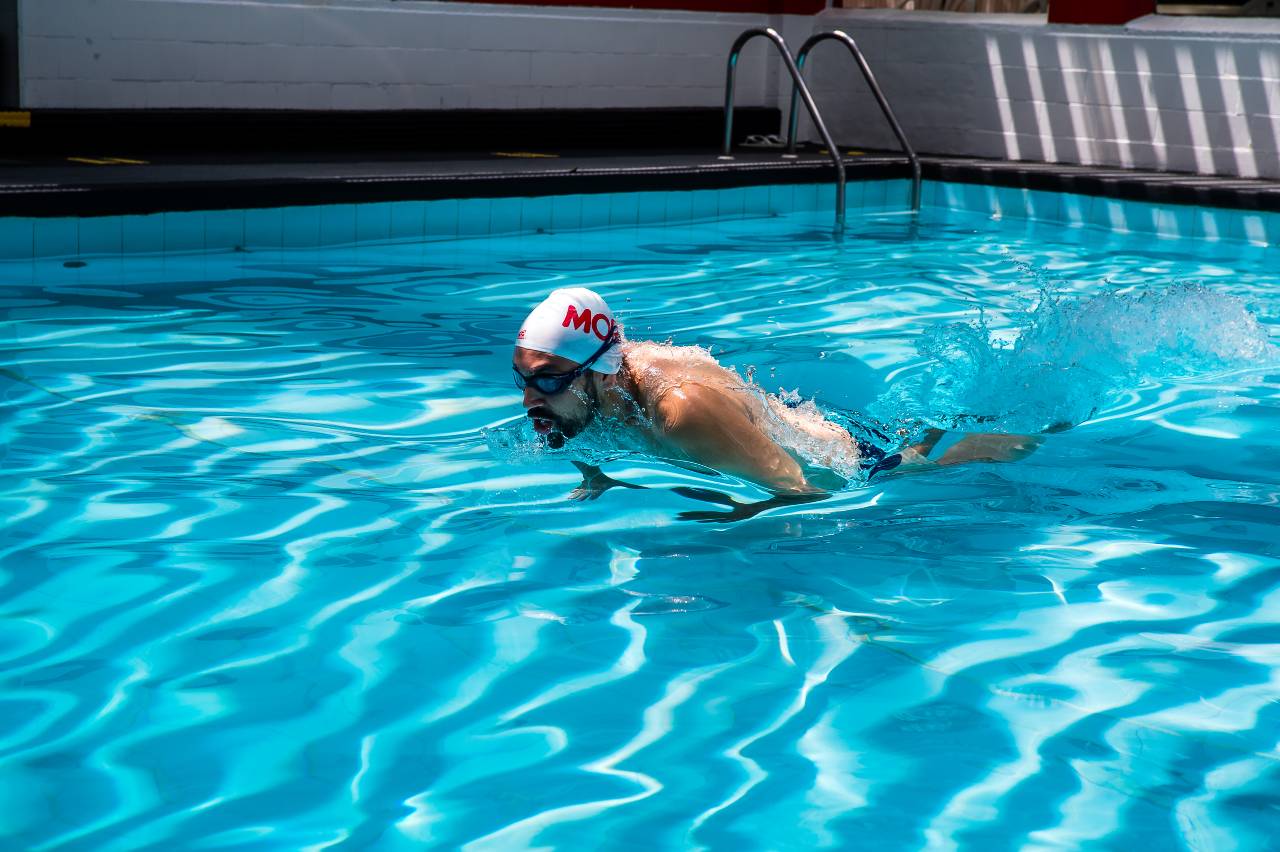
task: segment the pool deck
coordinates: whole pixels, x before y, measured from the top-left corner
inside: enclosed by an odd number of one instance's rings
[[[783,158],[780,150],[737,149],[732,160],[719,159],[715,150],[559,151],[384,153],[371,152],[314,155],[242,152],[220,156],[162,155],[141,159],[104,156],[7,158],[0,165],[0,216],[81,216],[139,214],[181,210],[224,209],[471,197],[540,196],[560,194],[705,189],[781,183],[821,183],[834,179],[830,156],[811,146],[793,159]],[[924,179],[1030,188],[1145,201],[1280,212],[1280,181],[1217,178],[1162,172],[946,157],[922,156]],[[910,177],[909,163],[903,155],[886,152],[846,152],[844,159],[849,181]]]

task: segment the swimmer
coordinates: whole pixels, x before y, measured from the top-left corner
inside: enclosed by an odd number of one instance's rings
[[[586,288],[556,289],[525,318],[516,338],[513,363],[515,384],[524,391],[523,404],[536,432],[553,448],[561,448],[598,418],[612,420],[657,456],[686,461],[744,478],[771,490],[780,498],[815,499],[827,492],[810,481],[797,455],[779,443],[780,429],[803,440],[807,448],[822,448],[807,462],[835,469],[851,458],[868,476],[890,470],[903,471],[942,467],[973,461],[1012,461],[1032,453],[1041,440],[1035,436],[991,434],[965,436],[936,460],[927,457],[945,433],[930,429],[921,441],[888,454],[826,418],[809,416],[775,397],[755,392],[737,373],[720,365],[704,349],[626,340],[603,297]],[[633,487],[609,478],[596,467],[575,461],[585,480],[571,497],[590,500],[614,486]]]

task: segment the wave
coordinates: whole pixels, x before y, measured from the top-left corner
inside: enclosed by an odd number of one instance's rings
[[[1108,292],[1081,299],[1041,292],[1038,303],[1012,335],[996,335],[983,314],[976,321],[935,325],[922,334],[916,350],[930,362],[926,369],[895,384],[868,408],[872,415],[889,422],[916,422],[955,431],[1034,432],[1059,431],[1087,420],[1114,392],[1148,381],[1178,380],[1234,368],[1265,365],[1274,357],[1266,330],[1242,299],[1208,289],[1197,283],[1180,283],[1161,290],[1147,289],[1137,293]]]

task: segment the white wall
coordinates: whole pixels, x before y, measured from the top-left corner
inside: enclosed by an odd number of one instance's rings
[[[1211,174],[1280,177],[1280,21],[1149,18],[1124,27],[1047,26],[1040,17],[832,9],[818,16],[780,16],[526,7],[384,0],[19,0],[22,61],[21,100],[23,108],[224,108],[395,109],[714,106],[721,104],[725,57],[733,38],[747,26],[778,26],[795,51],[814,29],[845,29],[860,43],[916,148],[933,153],[1170,169]],[[896,145],[850,59],[832,42],[818,47],[809,64],[816,97],[835,136],[845,143],[872,147]],[[748,47],[739,66],[739,105],[782,105],[789,90],[780,64],[761,40]]]
[[[860,44],[915,148],[947,154],[1164,169],[1222,175],[1280,177],[1280,21],[1147,17],[1124,27],[1049,26],[1033,16],[972,16],[949,14],[830,11],[818,17],[817,27],[846,30]],[[814,49],[809,68],[816,98],[834,136],[851,144],[891,148],[897,145],[848,55],[832,42]]]
[[[509,6],[379,0],[19,0],[22,59],[21,103],[24,108],[196,108],[417,109],[576,107],[710,106],[722,103],[726,53],[735,35],[749,26],[795,26],[780,16]],[[772,103],[777,76],[763,44],[749,47],[740,66],[740,105]]]

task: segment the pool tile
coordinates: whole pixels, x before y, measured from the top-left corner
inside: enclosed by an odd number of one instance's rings
[[[320,207],[319,244],[327,246],[350,245],[356,242],[356,225],[357,205],[351,204],[339,204]]]
[[[398,240],[421,239],[425,231],[426,202],[418,201],[393,202],[390,206],[390,238]]]
[[[78,227],[77,220],[73,218],[39,218],[34,220],[34,249],[36,257],[54,257],[75,256],[78,252]]]
[[[817,210],[819,185],[812,183],[802,184],[796,186],[793,198],[794,208],[797,212],[809,212]]]
[[[834,184],[828,183],[817,184],[816,188],[814,212],[823,213],[833,211],[835,207],[836,193],[836,188]],[[848,194],[846,194],[846,206],[848,209],[849,199]],[[861,201],[859,201],[859,208],[861,205]]]
[[[696,190],[691,192],[691,215],[694,220],[701,221],[714,220],[718,218],[718,190]]]
[[[392,202],[379,202],[377,203],[364,203],[355,205],[355,220],[356,224],[355,239],[358,243],[379,242],[385,242],[391,238],[391,212]],[[487,228],[487,205],[486,207],[486,230]]]
[[[100,217],[85,217],[78,220],[78,249],[80,255],[119,255],[123,250],[123,224],[120,216],[102,216]]]
[[[936,181],[929,181],[927,180],[922,182],[920,199],[921,207],[935,207],[940,206],[940,201],[942,189],[940,184]]]
[[[952,183],[944,183],[941,188],[940,199],[941,197],[941,205],[949,209],[958,210],[964,210],[964,189],[963,185]]]
[[[666,192],[641,192],[636,194],[636,212],[637,224],[641,226],[652,225],[658,225],[664,223],[666,218]]]
[[[1245,212],[1240,214],[1243,238],[1254,245],[1267,245],[1267,234],[1264,214],[1256,212]]]
[[[1025,204],[1024,199],[1019,189],[1007,187],[994,187],[994,196],[993,214],[1006,219],[1026,218]]]
[[[610,199],[607,193],[582,195],[581,222],[581,228],[599,228],[608,226],[610,217]]]
[[[684,224],[693,219],[693,204],[692,193],[685,191],[666,192],[665,222],[676,224]]]
[[[1237,241],[1243,241],[1247,239],[1245,231],[1243,218],[1238,211],[1231,210],[1214,210],[1218,232],[1222,238]]]
[[[5,217],[0,219],[0,260],[25,260],[34,256],[34,220],[26,217]]]
[[[264,208],[244,210],[244,231],[243,244],[245,248],[279,249],[282,245],[283,209],[279,208]]]
[[[718,216],[721,220],[742,218],[745,202],[745,191],[741,188],[728,188],[720,190],[718,202]]]
[[[461,237],[471,237],[487,235],[490,231],[490,215],[493,202],[488,198],[458,199],[457,235]]]
[[[122,217],[123,253],[128,254],[145,254],[162,252],[164,248],[164,223],[163,214],[151,214],[147,215],[132,215]]]
[[[781,184],[769,186],[769,212],[774,215],[778,215],[791,212],[794,208],[795,186],[791,184]]]
[[[245,241],[245,210],[216,210],[205,212],[205,251],[227,251],[243,246]]]
[[[1108,229],[1123,233],[1131,232],[1129,217],[1123,202],[1114,198],[1096,198],[1091,213],[1093,223]]]
[[[1142,202],[1124,202],[1120,202],[1123,207],[1129,230],[1135,233],[1160,234],[1159,208],[1155,205]]]
[[[846,185],[845,202],[846,214],[857,215],[867,208],[867,195],[869,188],[873,182],[863,181],[856,181]],[[834,210],[834,198],[831,203]]]
[[[285,208],[282,223],[282,246],[286,248],[313,248],[319,246],[322,214],[320,207],[298,207]]]
[[[1192,236],[1197,239],[1216,242],[1226,238],[1226,234],[1223,228],[1223,223],[1216,214],[1216,211],[1203,208],[1194,209],[1192,221]]]
[[[1060,207],[1060,221],[1074,227],[1082,226],[1089,221],[1090,208],[1093,200],[1092,196],[1068,195],[1062,195]]]
[[[1280,214],[1274,213],[1263,214],[1264,227],[1266,234],[1268,246],[1280,246]]]
[[[754,186],[745,188],[744,199],[744,213],[749,216],[759,216],[766,215],[769,211],[769,202],[770,188],[766,186]]]
[[[521,232],[521,212],[522,204],[520,199],[492,199],[489,224],[490,234],[515,234]]]
[[[552,224],[552,201],[550,197],[538,197],[534,198],[525,198],[521,208],[521,231],[531,233],[546,232],[551,230]]]
[[[1195,233],[1195,209],[1189,206],[1181,205],[1160,205],[1155,212],[1155,222],[1159,236],[1171,238],[1192,238]]]
[[[619,192],[609,195],[609,227],[616,228],[620,226],[634,226],[640,214],[640,202],[639,193],[631,192]]]
[[[458,199],[444,199],[427,202],[425,210],[425,238],[434,240],[455,238],[458,233]]]
[[[204,251],[205,213],[196,211],[164,212],[164,249],[165,253],[178,252]]]
[[[1059,223],[1063,221],[1062,205],[1064,196],[1060,193],[1028,190],[1026,196],[1029,216],[1041,221]]]
[[[990,216],[999,212],[997,196],[994,187],[979,185],[966,185],[963,194],[963,204],[965,209],[978,214]]]
[[[891,211],[906,211],[911,209],[911,181],[898,179],[885,182],[885,194],[884,209]]]
[[[552,230],[556,232],[570,231],[580,228],[582,217],[582,196],[576,195],[553,196],[551,208],[552,224]]]

